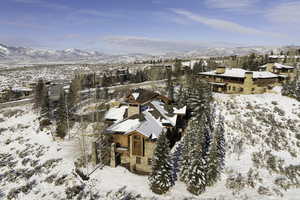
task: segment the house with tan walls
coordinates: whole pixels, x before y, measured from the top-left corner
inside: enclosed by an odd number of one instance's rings
[[[265,65],[259,67],[259,71],[266,71],[271,72],[280,76],[284,83],[286,81],[291,81],[295,80],[296,76],[296,71],[295,67],[285,65],[277,63],[269,63]]]
[[[128,95],[125,97],[123,102],[116,106],[109,109],[104,118],[111,125],[105,130],[105,134],[110,134],[114,140],[111,149],[111,166],[115,167],[119,165],[123,166],[129,169],[130,171],[141,174],[149,174],[152,169],[152,159],[157,139],[161,133],[166,132],[170,143],[170,148],[174,145],[176,141],[180,140],[182,134],[185,126],[184,122],[186,113],[186,107],[181,108],[177,108],[173,105],[171,100],[166,97],[151,91],[143,89],[136,89],[130,91]]]
[[[239,68],[235,68],[217,67],[217,69],[212,71],[204,72],[198,74],[199,79],[208,81],[211,87],[214,92],[218,92],[232,94],[259,94],[264,93],[270,91],[274,87],[281,83],[281,78],[279,75],[266,71],[249,71]]]

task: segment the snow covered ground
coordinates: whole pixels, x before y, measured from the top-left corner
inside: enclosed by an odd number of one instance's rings
[[[165,195],[156,195],[149,189],[147,177],[133,174],[123,167],[111,168],[107,166],[94,172],[89,182],[83,182],[73,174],[74,162],[80,155],[80,146],[77,138],[63,141],[54,141],[49,131],[38,131],[37,114],[31,111],[31,106],[9,108],[0,110],[0,199],[7,199],[16,195],[16,199],[28,200],[47,199],[81,199],[89,199],[89,195],[98,193],[99,199],[121,199],[122,192],[132,192],[136,199],[162,199],[166,200],[177,199],[239,199],[294,200],[299,199],[300,189],[300,103],[293,99],[276,94],[250,95],[236,95],[214,94],[218,108],[222,110],[225,117],[226,141],[226,168],[220,181],[212,187],[207,188],[206,192],[198,197],[194,196],[187,192],[184,184],[179,182]],[[73,134],[77,132],[78,125],[72,130]],[[89,172],[93,168],[89,166]]]

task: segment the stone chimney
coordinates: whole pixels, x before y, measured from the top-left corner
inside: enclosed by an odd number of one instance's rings
[[[247,72],[245,72],[244,87],[244,93],[246,94],[250,94],[252,93],[253,83],[253,72],[249,71]]]
[[[216,68],[216,73],[219,74],[224,74],[225,72],[225,68],[226,70],[225,66],[220,66]]]
[[[128,109],[128,116],[126,117],[130,117],[137,114],[140,114],[140,105],[138,104],[129,104]]]

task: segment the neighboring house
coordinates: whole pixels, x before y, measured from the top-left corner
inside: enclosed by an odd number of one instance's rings
[[[166,97],[145,89],[137,89],[131,91],[129,95],[127,95],[122,103],[109,109],[105,116],[106,121],[110,126],[105,131],[106,134],[111,134],[113,138],[113,142],[111,152],[111,166],[114,167],[118,165],[121,165],[127,168],[131,171],[142,174],[149,174],[151,171],[153,153],[157,139],[161,133],[166,132],[172,146],[179,140],[186,124],[182,123],[185,121],[186,107],[177,110],[171,103],[171,100]]]
[[[15,87],[11,89],[13,96],[17,99],[19,99],[31,96],[34,94],[34,90],[30,88],[20,87]]]
[[[188,61],[185,61],[181,62],[182,67],[184,68],[188,67],[188,68],[193,70],[196,63],[202,62],[200,61],[202,60],[192,60]],[[204,59],[203,58],[202,63],[202,65],[206,67],[207,65],[208,67],[208,64],[206,60]]]
[[[32,97],[34,93],[33,89],[29,88],[21,87],[16,87],[12,88],[7,88],[1,91],[0,92],[0,102],[4,102],[11,101],[19,100],[27,98]]]
[[[267,64],[259,67],[260,72],[261,71],[266,71],[271,72],[275,74],[280,75],[284,80],[285,81],[291,81],[295,80],[296,75],[296,71],[295,67],[285,65],[277,63],[269,63]]]
[[[284,55],[269,55],[269,58],[270,62],[280,62],[284,61],[285,58],[286,60],[286,56]]]
[[[208,81],[211,85],[213,91],[216,92],[226,93],[233,94],[258,94],[262,93],[267,92],[277,85],[281,83],[281,77],[273,73],[266,71],[248,71],[243,69],[237,68],[233,68],[217,67],[217,69],[212,71],[199,73],[200,79]]]

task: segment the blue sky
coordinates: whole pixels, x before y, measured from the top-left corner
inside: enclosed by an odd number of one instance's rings
[[[159,52],[196,49],[202,46],[233,46],[266,45],[270,46],[283,45],[299,45],[300,17],[300,1],[292,0],[1,0],[0,7],[0,43],[11,45],[56,49],[75,48],[90,49],[113,53],[134,52]]]

